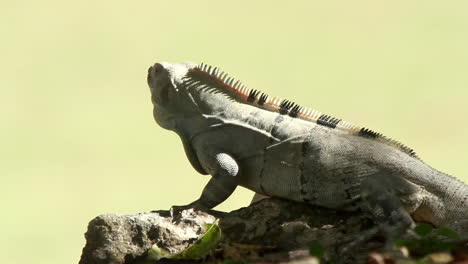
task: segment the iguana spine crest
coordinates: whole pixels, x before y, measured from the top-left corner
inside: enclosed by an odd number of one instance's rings
[[[238,80],[236,80],[216,67],[202,63],[189,70],[192,73],[198,73],[203,75],[211,80],[216,82],[227,93],[241,103],[246,103],[253,106],[270,111],[275,112],[308,121],[334,129],[340,129],[359,136],[379,141],[396,148],[413,157],[418,158],[414,150],[395,140],[367,128],[358,126],[346,121],[332,117],[314,109],[300,106],[294,102],[276,97],[271,98],[266,94],[257,90],[249,88]]]

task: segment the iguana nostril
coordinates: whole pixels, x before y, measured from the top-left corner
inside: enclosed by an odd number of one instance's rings
[[[159,63],[157,63],[154,65],[149,67],[148,72],[147,79],[148,83],[155,79],[157,76],[157,75],[161,73],[164,67]]]
[[[160,63],[156,63],[152,68],[154,68],[153,72],[154,72],[155,75],[159,74],[163,69],[164,68]]]

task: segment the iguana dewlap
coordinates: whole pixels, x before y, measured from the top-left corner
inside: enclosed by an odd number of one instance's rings
[[[419,159],[411,149],[378,133],[297,105],[289,101],[277,99],[247,88],[216,68],[202,64],[160,62],[151,67],[148,73],[148,83],[151,90],[155,121],[162,127],[176,132],[182,140],[187,157],[195,169],[202,174],[210,174],[212,178],[205,187],[199,199],[188,205],[201,208],[213,208],[228,198],[238,185],[263,195],[288,199],[340,210],[361,210],[371,215],[376,222],[386,227],[388,235],[400,234],[414,225],[414,220],[451,228],[468,238],[468,186],[455,178],[435,170]]]

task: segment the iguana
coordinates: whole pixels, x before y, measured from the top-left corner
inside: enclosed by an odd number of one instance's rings
[[[426,222],[438,227],[448,227],[465,237],[468,237],[468,185],[427,165],[408,147],[379,133],[298,105],[290,101],[271,97],[254,89],[250,89],[217,68],[204,64],[159,62],[149,68],[147,81],[150,86],[154,118],[161,127],[175,132],[180,136],[189,161],[199,173],[212,176],[198,200],[178,208],[194,207],[202,209],[213,208],[228,198],[239,185],[265,196],[282,198],[340,210],[361,210],[370,215],[379,227],[369,231],[367,237],[383,232],[390,239],[405,233],[416,222]]]

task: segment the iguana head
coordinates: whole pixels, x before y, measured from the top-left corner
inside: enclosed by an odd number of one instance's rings
[[[167,129],[174,130],[177,120],[188,117],[199,112],[195,102],[188,92],[187,87],[185,84],[188,71],[196,66],[196,64],[188,62],[182,63],[175,63],[159,62],[150,67],[148,71],[147,81],[150,88],[152,101],[154,106],[153,110],[153,114],[156,121],[160,126]]]

